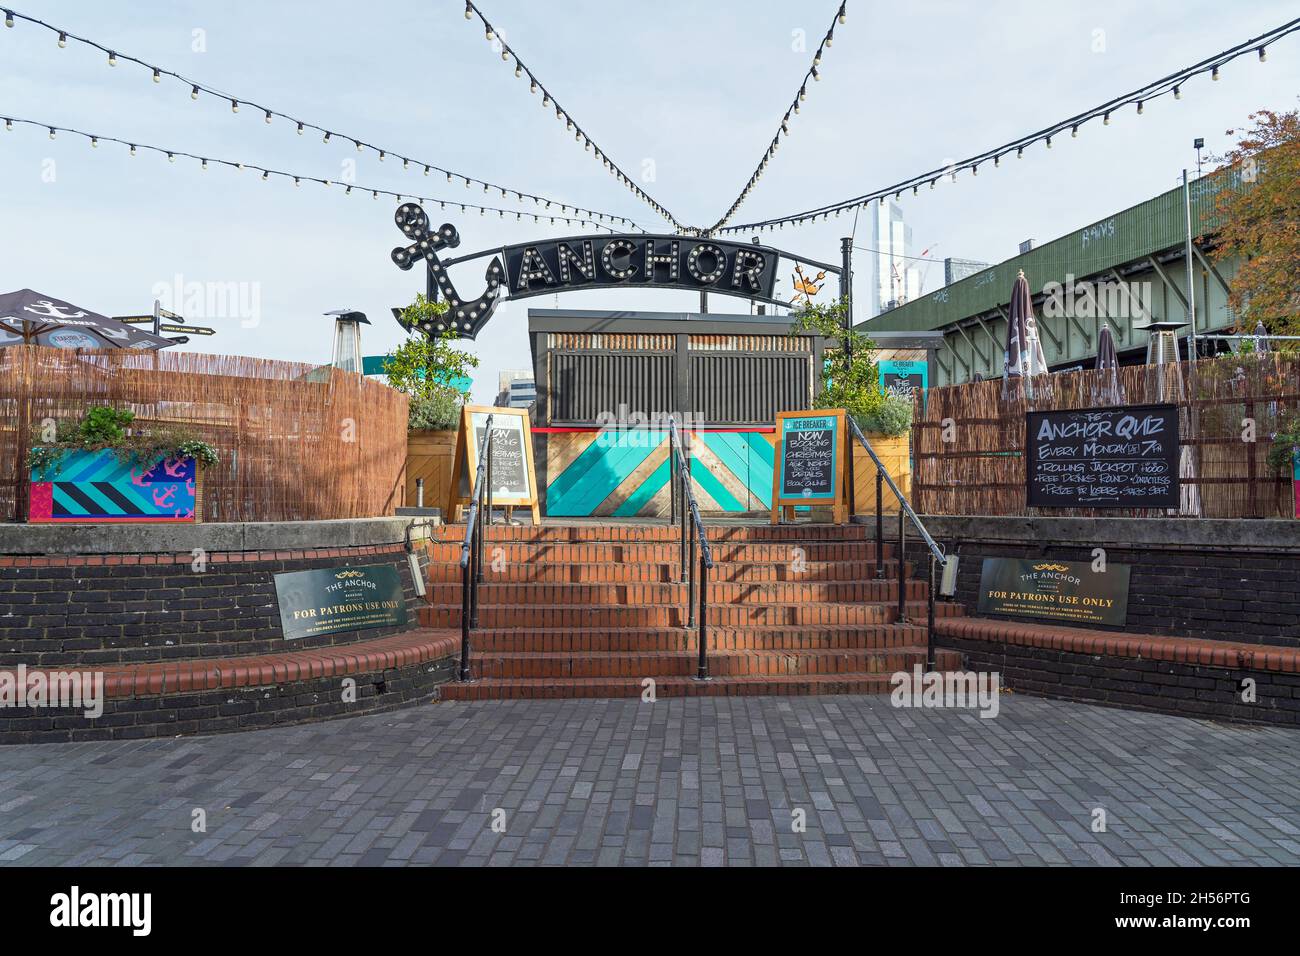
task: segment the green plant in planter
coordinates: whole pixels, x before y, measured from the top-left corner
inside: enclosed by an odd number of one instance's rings
[[[87,409],[77,430],[78,441],[85,447],[90,448],[119,447],[127,438],[127,428],[135,419],[134,413],[128,410],[117,409],[107,406],[93,406]]]
[[[1273,436],[1273,443],[1267,460],[1269,467],[1275,470],[1289,473],[1293,465],[1293,450],[1300,446],[1300,416],[1295,416],[1282,423],[1282,429]]]
[[[913,418],[913,400],[893,393],[886,393],[879,406],[873,410],[855,419],[862,431],[876,433],[889,437],[898,437],[907,433],[911,427]]]
[[[138,434],[128,434],[127,429],[135,419],[133,411],[105,406],[92,406],[86,410],[79,424],[74,427],[60,426],[53,441],[31,448],[26,462],[39,480],[48,480],[66,454],[73,450],[96,451],[110,450],[122,463],[137,462],[153,463],[160,459],[192,458],[206,467],[216,464],[219,456],[212,445],[186,430],[152,430]]]
[[[843,408],[858,421],[877,412],[885,401],[885,394],[880,385],[877,365],[873,358],[875,344],[870,338],[855,330],[844,328],[846,305],[842,300],[829,305],[809,304],[793,315],[792,332],[815,331],[840,342],[840,348],[826,352],[824,366],[821,370],[821,390],[813,406],[820,409]]]
[[[469,376],[470,371],[479,365],[479,358],[452,345],[459,338],[454,330],[448,329],[439,334],[415,334],[384,358],[383,370],[390,386],[410,396],[408,428],[412,430],[443,430],[457,427],[465,396],[450,384]],[[446,302],[434,302],[419,293],[413,304],[402,310],[402,320],[410,326],[437,325],[450,307]]]

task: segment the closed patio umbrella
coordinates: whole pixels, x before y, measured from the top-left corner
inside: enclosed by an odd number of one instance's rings
[[[0,295],[0,346],[20,344],[34,344],[73,349],[133,348],[156,350],[174,344],[170,340],[129,324],[73,305],[63,300],[27,289]]]
[[[1033,398],[1034,378],[1048,371],[1033,312],[1032,298],[1027,280],[1022,269],[1013,285],[1008,316],[1007,341],[1004,352],[1003,399],[1012,399],[1020,397],[1022,387],[1028,397]]]
[[[1109,324],[1103,324],[1098,340],[1098,351],[1096,363],[1096,370],[1099,374],[1092,387],[1091,399],[1094,405],[1123,405],[1126,399],[1125,391],[1119,380],[1118,371],[1119,366],[1117,353]]]

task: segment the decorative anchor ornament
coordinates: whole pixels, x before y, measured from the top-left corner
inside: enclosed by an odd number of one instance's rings
[[[421,322],[416,326],[401,321],[402,327],[436,338],[449,328],[463,338],[473,339],[491,316],[503,292],[504,270],[499,257],[494,257],[485,273],[487,288],[476,300],[466,301],[460,296],[436,253],[445,248],[457,248],[461,241],[455,226],[445,222],[436,232],[430,233],[428,216],[421,206],[415,203],[404,203],[395,212],[395,222],[406,236],[415,241],[411,246],[394,248],[391,255],[393,262],[404,271],[409,270],[419,259],[427,260],[429,269],[441,295],[449,305],[449,311],[437,321]]]
[[[38,300],[32,305],[24,306],[24,310],[44,318],[67,320],[85,317],[87,313],[79,310],[71,314],[64,314],[61,308],[49,300]],[[41,309],[34,307],[40,305]]]

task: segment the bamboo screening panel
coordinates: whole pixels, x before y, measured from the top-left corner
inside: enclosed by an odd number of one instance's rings
[[[1271,471],[1266,461],[1279,425],[1300,410],[1300,356],[1294,353],[1265,353],[1218,357],[1180,365],[1181,388],[1172,368],[1149,365],[1120,367],[1117,374],[1125,393],[1125,405],[1171,403],[1179,405],[1181,444],[1193,448],[1194,475],[1181,481],[1199,491],[1201,518],[1294,517],[1290,472]],[[930,389],[924,410],[918,413],[914,426],[916,508],[920,513],[960,515],[1037,515],[1177,517],[1177,513],[1151,509],[1031,509],[1026,506],[1025,413],[1034,410],[1081,409],[1108,404],[1092,398],[1103,383],[1101,373],[1092,370],[1038,377],[1034,398],[1003,399],[1001,379]]]
[[[0,348],[0,506],[8,517],[19,517],[27,495],[27,451],[47,420],[75,425],[88,406],[105,405],[132,410],[136,417],[133,428],[150,426],[188,433],[216,447],[220,461],[204,471],[202,512],[206,521],[270,521],[351,518],[391,514],[403,498],[408,401],[405,395],[357,374],[307,364],[256,358],[167,351],[113,350],[72,350],[26,345]]]

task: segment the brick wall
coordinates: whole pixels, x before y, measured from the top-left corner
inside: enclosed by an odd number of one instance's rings
[[[1125,564],[1131,567],[1127,622],[1124,627],[1088,626],[1096,629],[1300,647],[1300,555],[1259,555],[1246,553],[1190,552],[1106,546],[1106,557],[1109,564]],[[977,611],[982,564],[985,557],[1032,558],[1046,557],[1092,563],[1092,548],[1051,545],[1034,547],[961,542],[957,598],[972,615]],[[909,554],[921,569],[927,568],[922,550],[909,547]]]
[[[97,665],[265,653],[345,643],[382,636],[418,626],[416,610],[423,602],[415,593],[402,544],[289,551],[215,552],[207,555],[206,571],[192,570],[192,553],[31,556],[0,556],[0,666]],[[407,602],[408,628],[378,628],[287,640],[282,636],[273,575],[288,571],[377,564],[393,565],[399,572]]]
[[[1295,726],[1300,725],[1300,674],[1202,666],[1157,660],[1082,654],[1045,648],[945,637],[941,646],[961,652],[968,670],[1000,672],[1002,685],[1020,693],[1192,717]],[[1246,677],[1255,681],[1255,703],[1242,701],[1242,682]]]

